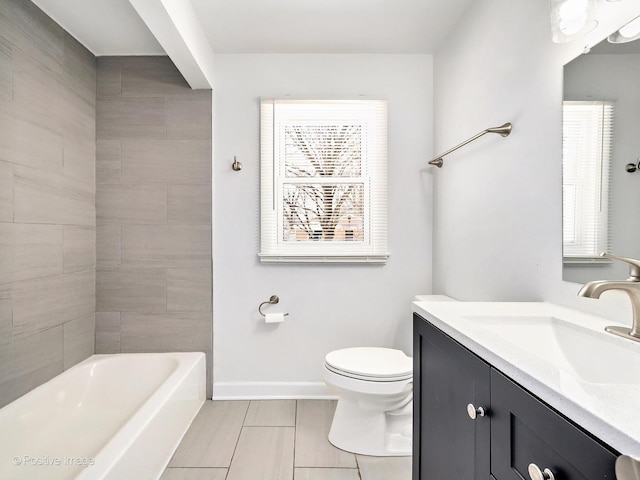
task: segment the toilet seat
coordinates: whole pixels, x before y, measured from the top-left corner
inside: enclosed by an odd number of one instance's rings
[[[357,347],[333,351],[325,356],[325,368],[334,373],[346,377],[359,380],[375,382],[390,382],[410,380],[413,376],[413,359],[405,355],[402,351],[388,348],[370,347]]]
[[[382,378],[373,376],[354,374],[356,373],[346,372],[331,366],[325,362],[324,366],[328,370],[336,374],[347,378],[371,382],[396,382],[408,380],[412,379],[413,375],[412,373],[406,375],[395,377],[384,377]]]

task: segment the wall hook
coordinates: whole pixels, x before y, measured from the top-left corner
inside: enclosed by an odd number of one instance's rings
[[[232,164],[232,168],[234,171],[238,171],[242,170],[242,163],[238,161],[235,155],[234,156],[234,161]]]

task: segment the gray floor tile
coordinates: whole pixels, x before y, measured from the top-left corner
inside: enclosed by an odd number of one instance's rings
[[[293,480],[293,464],[295,427],[243,427],[228,474],[227,480]]]
[[[226,480],[227,468],[167,468],[163,474],[160,480]]]
[[[412,457],[375,457],[358,455],[357,458],[362,480],[411,480],[412,476]]]
[[[244,424],[246,426],[295,426],[296,406],[296,400],[258,400],[256,401],[251,401]]]
[[[297,416],[295,462],[295,467],[335,467],[352,468],[356,467],[356,460],[353,454],[340,450],[331,445],[327,438],[335,408],[336,402],[319,400],[298,400],[297,405]]]
[[[357,469],[353,468],[348,469],[334,468],[295,468],[294,480],[360,480],[360,476]]]
[[[335,401],[315,400],[266,400],[262,401],[207,401],[184,439],[161,480],[391,480],[411,480],[411,457],[371,457],[351,454],[332,447],[326,438],[335,408]],[[260,426],[272,423],[292,423],[298,426]]]
[[[226,467],[230,465],[248,407],[249,401],[206,401],[175,453],[170,463],[169,467]]]

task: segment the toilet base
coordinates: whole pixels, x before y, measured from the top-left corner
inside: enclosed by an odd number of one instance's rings
[[[331,444],[343,450],[354,453],[371,456],[412,456],[412,420],[411,403],[400,412],[389,413],[365,408],[355,399],[344,396],[339,399],[334,416],[328,438]]]

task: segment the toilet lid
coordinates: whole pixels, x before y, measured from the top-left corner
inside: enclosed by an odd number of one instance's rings
[[[368,377],[374,379],[387,379],[410,378],[412,374],[413,361],[411,357],[406,356],[402,351],[388,348],[368,347],[357,347],[333,351],[326,355],[325,362],[333,370],[337,370],[360,377]]]

